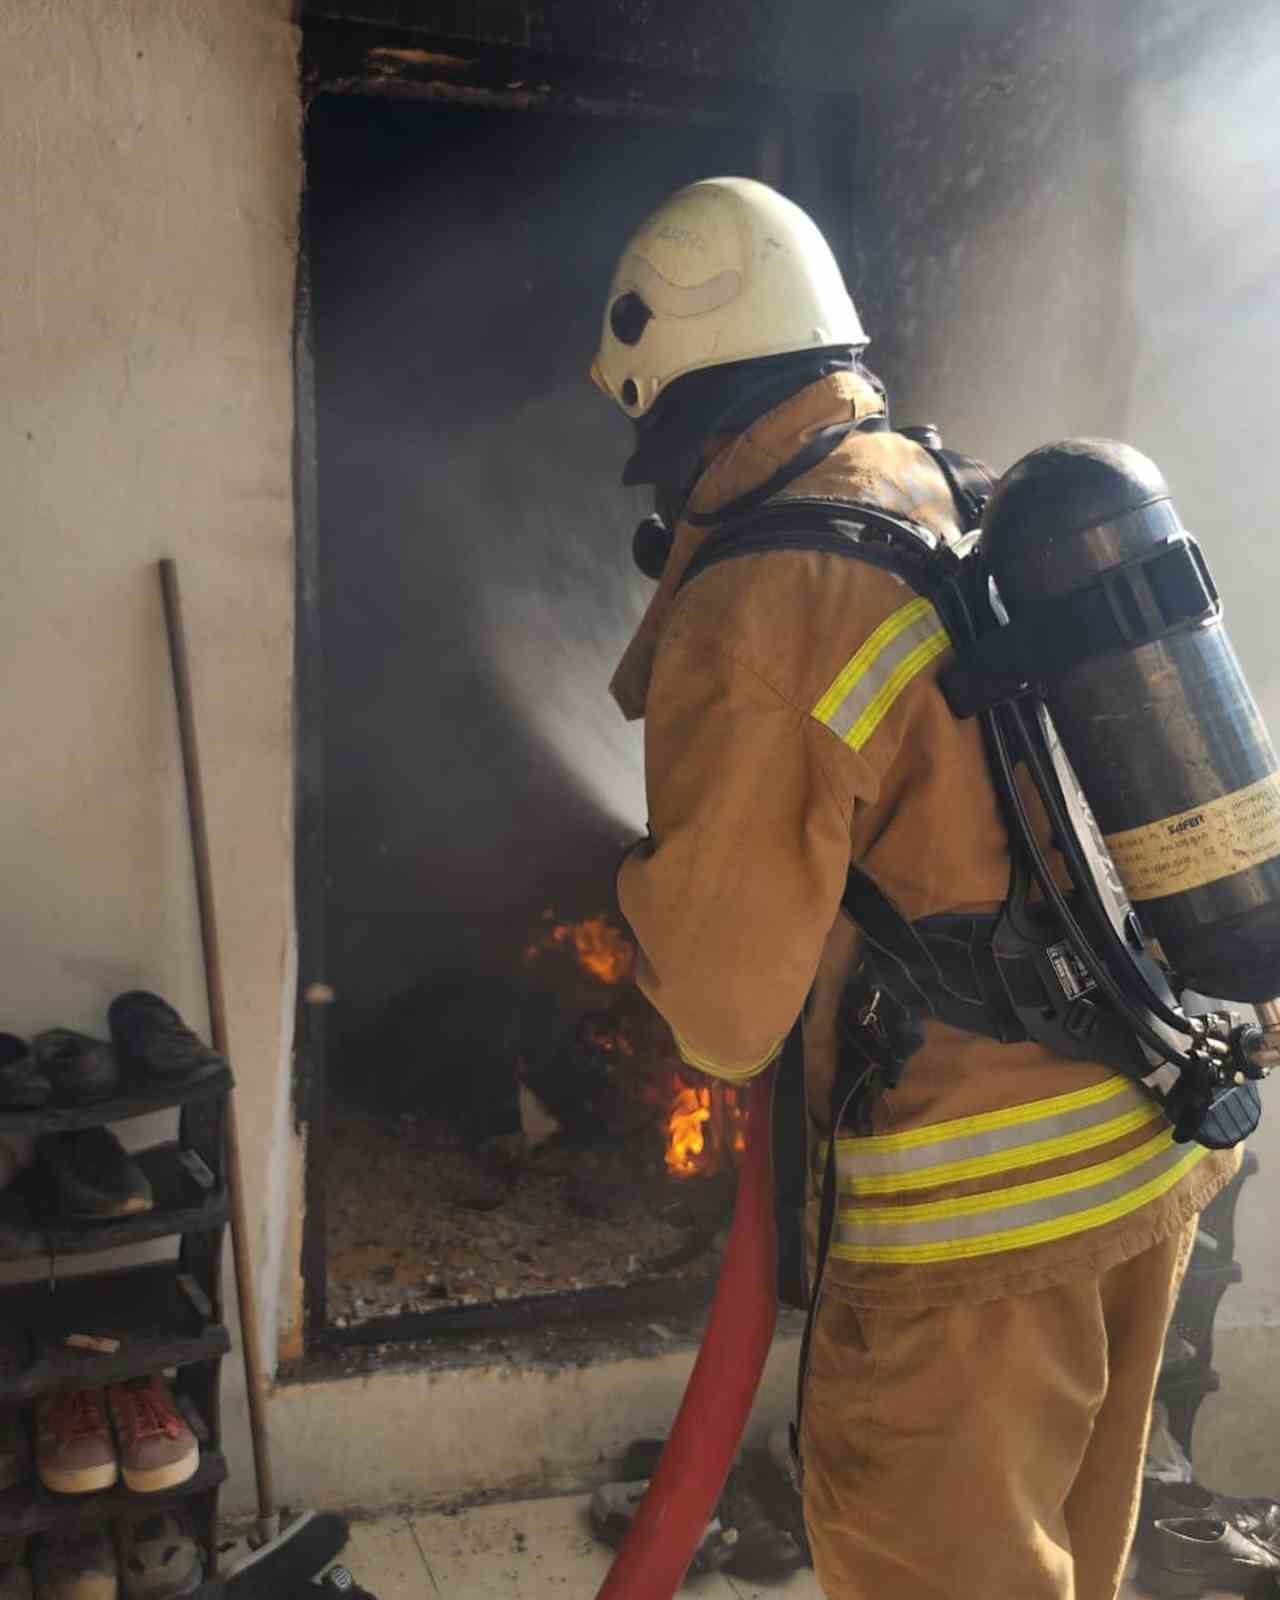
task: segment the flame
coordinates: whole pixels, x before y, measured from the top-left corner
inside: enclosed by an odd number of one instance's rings
[[[679,1178],[708,1177],[721,1170],[745,1149],[746,1104],[735,1087],[716,1082],[691,1082],[660,1060],[648,1060],[647,1035],[642,1031],[634,1033],[626,1017],[616,1023],[603,1015],[586,1019],[578,1038],[612,1062],[609,1069],[636,1075],[634,1094],[657,1109],[665,1141],[665,1164],[668,1174]],[[549,909],[543,913],[544,929],[523,952],[523,961],[532,962],[548,951],[571,951],[581,970],[602,983],[613,987],[633,979],[636,951],[631,941],[602,914],[576,922],[559,922]]]
[[[726,1106],[729,1113],[730,1127],[730,1146],[735,1155],[741,1155],[746,1149],[746,1136],[745,1131],[746,1117],[745,1108],[740,1103],[737,1089],[729,1088],[725,1092]]]
[[[745,1111],[740,1103],[737,1090],[721,1084],[692,1087],[675,1078],[674,1096],[666,1123],[666,1168],[671,1175],[682,1178],[711,1175],[721,1168],[726,1153],[740,1155],[745,1147]]]
[[[666,1163],[668,1171],[677,1176],[691,1176],[699,1172],[699,1160],[706,1148],[704,1125],[712,1119],[710,1088],[681,1088],[668,1117]]]
[[[609,922],[604,913],[577,923],[552,923],[539,940],[525,950],[524,961],[532,961],[545,951],[558,948],[572,947],[582,970],[607,985],[616,985],[630,978],[634,969],[635,949],[631,942]],[[553,913],[547,912],[545,916],[550,922]]]

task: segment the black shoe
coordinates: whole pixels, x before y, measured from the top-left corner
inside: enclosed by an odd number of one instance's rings
[[[1190,1376],[1203,1366],[1193,1344],[1171,1327],[1166,1337],[1158,1379],[1162,1385],[1177,1383]]]
[[[51,1085],[47,1077],[42,1073],[25,1041],[12,1034],[0,1033],[0,1109],[27,1109],[44,1105],[51,1096]]]
[[[176,1010],[158,996],[144,991],[131,991],[116,998],[109,1007],[108,1018],[115,1050],[121,1062],[158,1079],[183,1080],[224,1068],[226,1064],[222,1057],[206,1045],[186,1025]]]
[[[71,1133],[46,1136],[39,1142],[39,1156],[54,1185],[58,1215],[68,1220],[79,1222],[105,1221],[149,1211],[154,1203],[150,1183],[137,1163],[129,1156],[115,1137],[107,1128],[95,1127]]]
[[[110,1098],[117,1090],[120,1076],[117,1061],[110,1045],[87,1035],[64,1029],[53,1029],[38,1035],[32,1042],[32,1055],[51,1085],[54,1096],[60,1101],[71,1104],[87,1104]]]
[[[1157,1521],[1140,1555],[1137,1576],[1138,1586],[1161,1600],[1198,1600],[1207,1590],[1224,1589],[1251,1597],[1274,1593],[1280,1566],[1280,1557],[1260,1542],[1219,1519],[1188,1518]]]
[[[1159,1520],[1190,1518],[1220,1520],[1266,1545],[1280,1555],[1280,1502],[1262,1497],[1234,1497],[1219,1494],[1195,1482],[1171,1483],[1147,1480],[1143,1487],[1142,1519],[1145,1533],[1150,1531],[1149,1526]]]
[[[373,1594],[357,1583],[350,1571],[346,1567],[339,1565],[330,1569],[318,1583],[321,1591],[330,1595],[346,1597],[346,1600],[377,1600]]]
[[[647,1479],[627,1482],[613,1482],[600,1486],[591,1497],[589,1512],[591,1527],[597,1538],[611,1548],[619,1549],[629,1531],[648,1486]],[[738,1530],[724,1526],[717,1509],[703,1534],[689,1567],[689,1575],[694,1576],[722,1568],[733,1558],[738,1538]]]

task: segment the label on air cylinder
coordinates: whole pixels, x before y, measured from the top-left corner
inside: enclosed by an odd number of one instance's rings
[[[1131,899],[1141,901],[1192,890],[1258,866],[1280,854],[1280,774],[1279,770],[1258,781],[1196,807],[1143,826],[1106,835],[1106,843]]]

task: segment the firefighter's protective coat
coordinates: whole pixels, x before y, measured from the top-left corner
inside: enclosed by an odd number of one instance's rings
[[[717,564],[676,594],[681,575],[705,534],[683,521],[657,593],[615,678],[614,692],[627,715],[644,715],[651,840],[623,863],[619,900],[640,945],[639,980],[695,1068],[739,1082],[765,1067],[803,1011],[811,1119],[825,1131],[836,1057],[835,1003],[856,960],[857,934],[838,909],[848,867],[855,861],[909,918],[996,908],[1008,889],[1008,847],[976,722],[954,719],[935,683],[949,643],[934,609],[891,573],[831,554],[777,551]],[[939,1304],[1032,1291],[1123,1262],[1178,1231],[1234,1173],[1238,1159],[1175,1144],[1155,1103],[1112,1069],[1058,1059],[1034,1043],[1003,1045],[931,1022],[897,1089],[879,1098],[871,1137],[839,1137],[840,1198],[825,1289],[853,1306]],[[946,482],[924,449],[895,433],[859,432],[785,493],[868,503],[954,540],[961,532]],[[766,480],[824,426],[879,413],[882,398],[859,374],[838,373],[799,393],[726,446],[698,480],[688,511],[710,513]]]

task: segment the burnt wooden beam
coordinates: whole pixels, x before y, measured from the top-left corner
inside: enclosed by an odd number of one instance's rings
[[[496,109],[543,110],[580,115],[701,125],[757,121],[768,113],[779,92],[765,81],[734,75],[700,76],[684,61],[684,71],[666,71],[592,55],[574,55],[516,44],[390,29],[361,20],[340,22],[321,17],[304,27],[303,82],[308,100],[320,94],[349,94],[418,99]]]
[[[374,28],[437,39],[470,40],[482,45],[499,46],[706,77],[773,78],[779,67],[778,41],[788,33],[788,6],[775,0],[654,0],[640,8],[625,0],[520,0],[303,0],[300,11],[303,24],[321,21]],[[823,9],[838,17],[843,0],[823,0]]]

